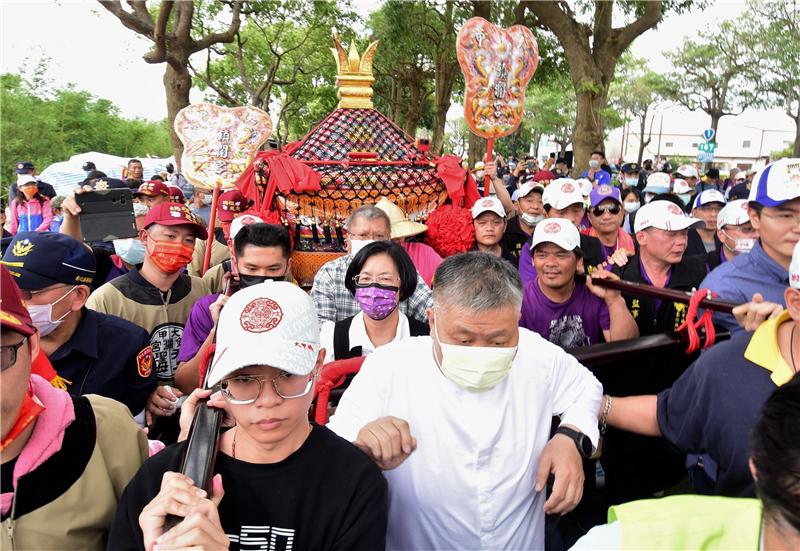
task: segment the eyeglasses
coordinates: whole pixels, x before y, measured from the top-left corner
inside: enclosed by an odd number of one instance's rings
[[[34,296],[43,293],[57,289],[67,287],[70,285],[65,284],[52,287],[48,287],[44,289],[33,291],[23,290],[25,289],[20,289],[22,296],[24,300],[28,301],[32,300]]]
[[[770,214],[766,212],[762,211],[761,215],[774,220],[779,224],[783,226],[796,226],[800,225],[800,215],[793,212],[787,211],[781,211],[777,214]]]
[[[27,337],[18,343],[9,345],[4,345],[0,346],[0,371],[4,371],[12,366],[16,363],[18,350],[27,341]]]
[[[399,277],[388,275],[380,275],[376,277],[369,274],[359,274],[353,277],[353,280],[356,286],[361,287],[366,287],[377,283],[377,284],[385,286],[393,286],[399,282]]]
[[[368,240],[381,241],[389,241],[390,237],[384,234],[364,233],[360,234],[352,233],[348,232],[348,237],[353,240],[360,241]]]
[[[603,215],[603,214],[607,212],[613,215],[616,215],[620,213],[622,208],[621,206],[617,204],[609,205],[604,207],[602,206],[597,206],[593,208],[592,212],[594,216],[599,217]]]
[[[305,376],[295,375],[282,371],[278,376],[274,377],[242,375],[222,381],[220,385],[221,392],[227,401],[233,404],[243,405],[255,403],[263,391],[263,383],[270,380],[276,393],[283,399],[290,399],[302,397],[309,393],[313,385],[314,375]]]

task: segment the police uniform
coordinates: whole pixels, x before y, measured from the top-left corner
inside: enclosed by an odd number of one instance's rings
[[[155,374],[152,369],[152,353],[147,332],[125,319],[96,312],[83,308],[80,313],[81,318],[72,335],[48,358],[56,372],[66,382],[66,390],[73,395],[96,394],[114,399],[126,405],[134,416],[143,410],[148,396],[156,386]],[[25,232],[17,235],[7,250],[2,262],[11,272],[20,288],[27,291],[36,291],[59,283],[91,286],[95,272],[95,259],[91,250],[77,240],[63,234],[35,232]]]

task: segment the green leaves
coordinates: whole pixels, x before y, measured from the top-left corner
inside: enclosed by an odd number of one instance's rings
[[[119,110],[111,101],[96,98],[86,91],[76,90],[72,85],[55,90],[41,74],[30,83],[24,81],[18,74],[0,74],[0,103],[3,107],[0,122],[0,158],[5,159],[2,168],[2,182],[7,183],[14,179],[14,161],[31,159],[40,172],[53,162],[65,160],[75,154],[94,151],[129,157],[170,156],[172,150],[166,121],[154,122],[138,119],[124,119],[119,114]]]

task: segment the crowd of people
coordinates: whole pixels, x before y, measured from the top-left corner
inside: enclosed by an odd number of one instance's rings
[[[1,540],[5,549],[497,549],[800,548],[800,335],[800,159],[779,159],[756,173],[737,171],[724,181],[713,167],[702,177],[694,165],[610,163],[596,150],[586,171],[572,179],[566,159],[480,162],[471,169],[476,182],[489,190],[470,206],[472,250],[443,258],[423,240],[428,228],[387,199],[354,209],[346,221],[346,252],[320,267],[307,291],[292,276],[292,238],[286,226],[267,223],[251,211],[251,201],[236,188],[220,193],[214,227],[209,227],[211,192],[193,188],[174,168],[144,180],[141,162],[131,159],[122,180],[111,179],[87,162],[84,181],[66,198],[38,179],[32,162],[20,162],[10,198],[0,273],[2,340]],[[639,338],[677,332],[693,321],[686,303],[608,287],[610,280],[687,292],[703,288],[738,307],[712,315],[719,342],[699,354],[678,346],[629,353],[606,370],[582,365],[575,357],[604,343],[637,345]],[[84,242],[77,195],[115,187],[131,188],[137,236],[106,242]],[[212,481],[195,481],[180,473],[195,412],[208,406],[225,412]],[[321,375],[341,364],[356,372],[325,425],[309,415]],[[202,270],[208,246],[211,267]]]

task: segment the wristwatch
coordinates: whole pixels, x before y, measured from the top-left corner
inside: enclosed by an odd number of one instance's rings
[[[565,426],[561,426],[556,430],[556,434],[562,434],[572,439],[575,443],[578,450],[582,457],[586,459],[590,458],[593,452],[593,446],[589,437],[578,431]]]

